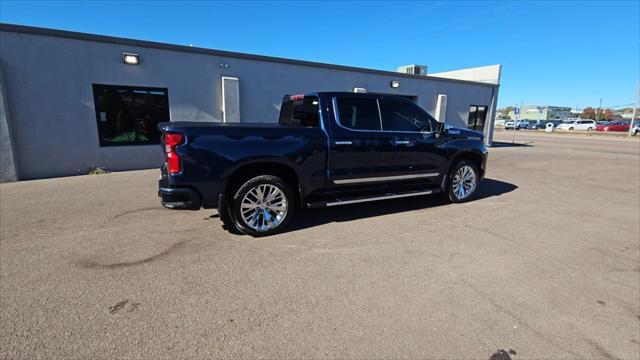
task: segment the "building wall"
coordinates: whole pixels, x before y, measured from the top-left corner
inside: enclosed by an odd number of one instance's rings
[[[571,107],[564,107],[550,106],[546,109],[548,109],[547,115],[547,119],[563,119],[570,118],[574,117],[574,116],[571,111]]]
[[[0,67],[0,182],[8,182],[17,180],[17,174],[15,166],[15,160],[14,156],[12,134],[9,121],[10,116],[6,96],[6,88],[4,84],[4,79],[1,66]]]
[[[539,117],[538,116],[539,111],[537,105],[524,105],[520,112],[520,120],[548,120],[548,107],[543,107],[542,111]]]
[[[436,73],[430,74],[432,76],[445,78],[466,80],[482,82],[499,85],[501,74],[501,65],[497,64],[495,65],[483,66]]]
[[[0,31],[0,65],[4,71],[4,83],[9,107],[13,144],[19,179],[25,179],[84,174],[91,168],[100,167],[115,171],[159,167],[164,159],[159,145],[141,145],[100,147],[95,114],[92,84],[106,84],[168,88],[171,121],[221,121],[221,76],[231,76],[240,78],[240,122],[276,122],[282,95],[320,91],[352,91],[353,87],[365,87],[368,91],[417,96],[419,105],[433,114],[437,94],[448,94],[447,121],[455,126],[465,126],[470,103],[491,105],[494,86],[426,78],[408,78],[315,66],[308,66],[127,45],[7,31]],[[122,52],[140,53],[140,66],[127,65],[122,62]],[[397,90],[390,87],[391,80],[401,80]]]
[[[567,107],[549,106],[543,106],[543,108],[539,118],[541,120],[564,119],[573,117],[573,114],[571,112],[571,108]],[[538,120],[538,110],[537,105],[525,105],[521,108],[519,119],[522,120]],[[509,111],[509,119],[514,120],[517,118],[514,111]]]

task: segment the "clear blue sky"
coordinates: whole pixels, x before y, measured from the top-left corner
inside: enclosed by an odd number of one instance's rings
[[[400,65],[416,63],[428,65],[429,73],[498,63],[504,66],[499,106],[521,103],[574,106],[597,106],[601,97],[605,106],[634,103],[637,83],[640,76],[640,1],[616,2],[550,2],[382,2],[203,2],[104,2],[56,1],[30,2],[1,0],[0,5],[0,22],[37,26],[211,48],[378,69],[391,70]]]

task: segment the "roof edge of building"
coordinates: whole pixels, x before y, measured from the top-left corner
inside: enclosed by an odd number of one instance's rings
[[[497,87],[500,85],[483,82],[437,77],[436,76],[407,74],[398,72],[332,64],[276,57],[219,50],[158,42],[78,32],[72,31],[38,27],[4,23],[0,23],[0,32],[11,32],[72,39],[107,43],[156,49],[216,56],[237,58],[241,59],[263,61],[295,65],[315,67],[346,71],[361,72],[380,75],[393,76],[405,78],[461,83],[493,87]]]

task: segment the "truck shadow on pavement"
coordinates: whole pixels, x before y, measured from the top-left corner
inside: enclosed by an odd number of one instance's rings
[[[515,147],[533,147],[533,142],[518,143],[510,142],[494,142],[496,141],[492,142],[492,148],[496,148]]]
[[[328,208],[312,209],[301,209],[283,232],[288,232],[300,230],[317,226],[333,222],[340,222],[379,216],[408,211],[448,205],[449,203],[443,199],[441,195],[432,195],[372,202],[368,203],[347,205]],[[493,179],[486,178],[481,181],[479,190],[472,202],[504,194],[515,190],[519,187],[513,184]]]

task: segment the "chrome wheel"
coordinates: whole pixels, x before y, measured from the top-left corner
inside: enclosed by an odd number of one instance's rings
[[[471,166],[465,165],[457,170],[453,178],[452,183],[452,191],[455,197],[459,200],[465,199],[473,193],[476,187],[477,181],[475,170]]]
[[[272,229],[279,225],[285,218],[287,214],[288,206],[286,198],[283,191],[276,186],[269,184],[259,184],[250,189],[243,198],[241,203],[240,210],[244,223],[255,231],[267,231]]]

